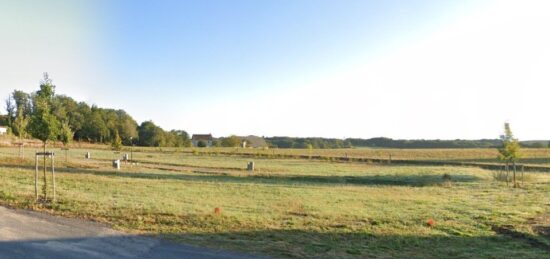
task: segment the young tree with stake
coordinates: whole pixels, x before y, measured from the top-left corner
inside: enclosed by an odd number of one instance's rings
[[[61,126],[60,133],[60,139],[63,144],[65,151],[65,162],[67,162],[68,158],[67,160],[68,154],[67,155],[68,150],[68,144],[72,141],[74,136],[74,132],[71,129],[67,121],[64,121]]]
[[[503,145],[499,150],[499,159],[506,163],[505,167],[507,172],[509,169],[509,165],[512,164],[513,168],[513,183],[514,187],[518,187],[516,180],[516,162],[520,157],[520,145],[518,140],[514,137],[510,127],[509,123],[504,123],[504,134],[500,137],[502,141]]]
[[[44,77],[40,85],[40,90],[33,95],[33,102],[30,120],[28,127],[28,131],[33,137],[43,141],[43,150],[45,154],[46,152],[47,141],[54,141],[58,139],[60,131],[60,123],[57,119],[51,112],[51,107],[54,96],[55,87],[52,82],[47,73],[44,73]],[[44,156],[43,179],[44,179],[43,192],[45,201],[47,198],[47,189],[46,166],[46,156]]]

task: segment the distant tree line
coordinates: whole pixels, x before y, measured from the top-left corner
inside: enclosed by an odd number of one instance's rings
[[[142,122],[140,126],[128,113],[121,109],[114,109],[102,108],[82,102],[78,102],[68,96],[55,94],[55,87],[46,74],[38,91],[31,93],[15,90],[7,98],[5,104],[7,115],[0,117],[0,123],[7,126],[11,133],[21,138],[31,137],[32,128],[51,126],[54,139],[59,141],[68,140],[86,141],[93,143],[111,143],[115,146],[122,144],[128,145],[133,144],[144,146],[175,147],[181,147],[190,146],[190,141],[187,132],[180,130],[165,131],[151,121]],[[40,113],[40,121],[35,112],[46,109],[47,113]]]
[[[309,148],[318,148],[322,149],[333,148],[349,148],[353,146],[352,142],[346,139],[346,140],[331,138],[303,138],[281,137],[269,137],[265,139],[270,147],[281,148],[296,148],[300,149]]]
[[[382,137],[366,139],[354,138],[341,139],[327,138],[304,138],[282,137],[270,137],[266,139],[270,147],[279,148],[340,148],[360,147],[383,148],[434,148],[496,148],[501,147],[503,143],[501,139],[460,140],[462,139],[450,140],[426,140],[422,139],[416,140],[398,140]],[[544,148],[549,147],[548,141],[527,141],[519,143],[522,147],[535,148]]]
[[[502,141],[498,139],[463,140],[459,139],[453,140],[426,140],[422,139],[416,140],[395,140],[390,138],[378,137],[380,138],[362,139],[348,139],[352,144],[353,146],[362,147],[372,147],[395,148],[494,148],[502,146]]]

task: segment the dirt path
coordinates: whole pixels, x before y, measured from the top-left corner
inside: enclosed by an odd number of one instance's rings
[[[35,212],[9,209],[0,206],[0,258],[229,258],[246,258],[246,256],[177,244],[156,238],[134,235],[130,235],[116,231],[102,224],[82,220],[63,218]]]

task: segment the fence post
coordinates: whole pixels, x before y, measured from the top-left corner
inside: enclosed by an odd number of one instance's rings
[[[35,151],[35,200],[38,201],[38,155],[36,154],[37,152]]]
[[[505,167],[505,171],[507,187],[509,186],[509,167],[508,162],[506,162]]]
[[[516,164],[514,160],[513,162],[513,178],[514,188],[518,187],[517,186],[516,177]]]
[[[52,174],[53,192],[53,201],[55,204],[56,200],[56,189],[55,172],[55,161],[54,163],[55,157],[55,155],[52,151],[51,153],[51,157],[52,161],[51,162],[52,170]]]

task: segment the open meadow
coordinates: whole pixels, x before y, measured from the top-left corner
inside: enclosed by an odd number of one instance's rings
[[[337,150],[267,150],[222,148],[202,149],[172,149],[134,148],[131,153],[135,163],[123,163],[121,170],[112,169],[111,161],[131,152],[128,148],[119,153],[104,149],[71,148],[67,154],[56,147],[56,170],[58,203],[53,205],[37,205],[34,201],[34,148],[25,148],[21,158],[18,148],[0,148],[0,205],[32,209],[70,217],[84,218],[109,223],[115,228],[133,233],[160,235],[190,244],[276,257],[383,257],[457,257],[466,258],[477,257],[500,258],[510,257],[539,258],[550,257],[550,173],[526,171],[521,188],[513,188],[494,178],[495,171],[473,167],[387,164],[333,161],[329,159],[308,159],[277,156],[281,154],[385,158],[390,153],[394,159],[496,161],[496,150],[484,149],[438,150],[347,149]],[[528,163],[543,165],[550,162],[550,152],[545,149],[527,149],[524,156]],[[246,163],[254,160],[257,169],[253,172],[246,171]],[[87,151],[91,152],[92,159],[83,159]]]

